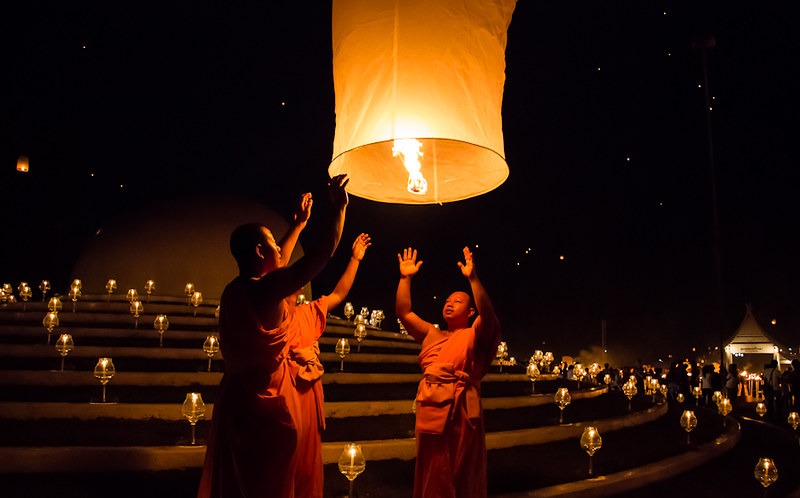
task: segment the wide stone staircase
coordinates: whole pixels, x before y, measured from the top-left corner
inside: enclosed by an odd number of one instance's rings
[[[83,295],[75,303],[63,295],[58,324],[49,334],[43,324],[49,302],[37,300],[0,304],[0,469],[0,496],[73,496],[77,497],[136,496],[190,497],[196,493],[217,386],[224,370],[224,360],[218,351],[211,356],[202,348],[208,336],[216,334],[218,301],[208,299],[195,307],[184,297],[150,295],[136,318],[125,295]],[[486,420],[490,493],[497,496],[614,496],[703,468],[735,448],[741,437],[740,422],[697,407],[698,427],[688,435],[678,424],[682,410],[694,408],[693,399],[682,404],[640,393],[630,401],[619,391],[609,391],[605,385],[580,384],[545,374],[532,386],[522,367],[494,366],[481,385]],[[410,497],[415,453],[413,401],[420,375],[416,360],[420,347],[407,335],[371,327],[360,344],[354,336],[352,322],[332,315],[320,343],[328,427],[323,436],[326,497],[348,496],[348,483],[336,466],[345,442],[359,442],[367,459],[367,470],[354,482],[355,497]],[[588,472],[589,458],[578,442],[587,425],[596,426],[603,437],[603,447],[592,457],[593,475]],[[206,415],[193,428],[181,412],[188,393],[201,393]],[[116,370],[104,389],[94,372],[100,358],[111,358]],[[568,387],[573,401],[561,413],[552,396],[558,387]],[[71,334],[75,347],[62,357],[55,345],[65,333]],[[351,348],[344,360],[334,350],[340,338],[348,338]],[[156,315],[167,315],[169,326],[161,335],[154,327]]]

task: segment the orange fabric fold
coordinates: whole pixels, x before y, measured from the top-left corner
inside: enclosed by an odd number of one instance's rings
[[[312,382],[321,378],[324,373],[324,369],[319,359],[320,348],[316,340],[312,346],[290,350],[290,358],[297,363],[299,367],[297,377],[308,382]]]
[[[422,406],[421,415],[417,417],[416,430],[427,433],[440,434],[444,432],[447,421],[452,418],[455,413],[453,407],[460,403],[462,397],[468,419],[478,419],[481,415],[480,397],[478,389],[468,373],[460,370],[456,370],[452,363],[435,362],[428,365],[423,373],[423,379],[420,383],[417,395],[417,402]]]

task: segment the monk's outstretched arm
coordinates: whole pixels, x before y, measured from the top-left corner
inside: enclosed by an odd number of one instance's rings
[[[351,289],[361,261],[366,253],[366,249],[371,245],[371,239],[368,234],[362,233],[356,238],[353,244],[351,257],[345,270],[336,285],[334,289],[328,297],[328,309],[333,309],[339,306],[344,300]]]
[[[488,341],[494,341],[494,335],[499,336],[500,323],[495,311],[491,300],[481,281],[478,277],[475,267],[472,254],[466,246],[463,250],[465,260],[464,263],[458,263],[463,275],[468,279],[478,313],[478,317],[476,320],[475,329],[477,334],[487,334],[488,336],[479,338]]]
[[[320,242],[314,246],[301,258],[290,266],[284,267],[270,273],[261,279],[262,285],[268,288],[268,293],[272,299],[280,300],[290,295],[315,277],[325,266],[335,251],[339,243],[344,225],[348,196],[345,188],[348,182],[345,175],[338,175],[331,179],[328,185],[328,190],[334,212]]]
[[[293,219],[289,229],[284,235],[278,244],[281,249],[281,267],[288,266],[293,252],[297,243],[300,234],[305,227],[310,217],[311,212],[311,208],[313,204],[312,194],[310,192],[302,194],[300,202],[297,210],[293,216]]]
[[[417,250],[410,248],[405,248],[402,255],[398,253],[398,258],[400,273],[400,277],[396,293],[396,306],[395,311],[398,318],[411,336],[421,344],[424,339],[431,325],[426,321],[421,318],[412,311],[411,288],[411,279],[418,272],[423,261],[417,261]]]

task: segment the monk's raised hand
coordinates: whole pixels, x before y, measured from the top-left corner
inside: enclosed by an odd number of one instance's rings
[[[301,197],[300,203],[297,211],[294,215],[294,220],[300,223],[305,223],[309,220],[313,203],[312,195],[309,191],[309,193],[304,193]]]
[[[352,257],[358,261],[362,260],[366,252],[366,250],[371,244],[371,239],[369,235],[365,233],[361,233],[355,240],[352,247]]]
[[[347,205],[349,201],[348,195],[345,189],[349,181],[346,174],[341,174],[333,177],[328,183],[328,188],[329,196],[333,205],[337,207],[343,207]]]
[[[472,254],[468,247],[464,247],[463,250],[464,259],[464,263],[459,261],[458,265],[464,277],[471,278],[475,273],[473,258]]]
[[[404,249],[402,255],[398,254],[399,269],[401,277],[412,276],[418,272],[420,267],[423,262],[421,260],[417,262],[417,250],[409,247]]]

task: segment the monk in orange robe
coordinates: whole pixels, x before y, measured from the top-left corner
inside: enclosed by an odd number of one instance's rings
[[[417,261],[417,250],[408,248],[398,255],[400,278],[396,295],[396,314],[406,329],[422,346],[419,361],[423,374],[416,397],[416,434],[417,452],[413,497],[418,498],[475,498],[487,496],[486,457],[485,436],[480,398],[480,383],[494,358],[500,338],[500,325],[489,297],[476,273],[472,254],[466,246],[463,250],[464,261],[457,264],[468,281],[473,295],[459,291],[452,293],[445,302],[442,314],[447,326],[446,330],[442,330],[421,318],[411,310],[411,279],[419,271],[422,261]]]
[[[342,232],[348,200],[346,175],[338,175],[328,182],[328,192],[334,211],[318,245],[291,265],[281,265],[281,250],[267,226],[255,223],[238,226],[231,235],[231,252],[239,268],[239,275],[226,286],[221,297],[219,322],[220,344],[225,361],[225,370],[215,403],[198,497],[245,498],[281,497],[294,498],[296,459],[299,432],[303,428],[300,397],[295,387],[296,373],[289,358],[291,346],[298,341],[299,330],[285,304],[285,298],[310,281],[323,269],[338,245]],[[310,211],[311,196],[307,194],[302,200]],[[296,237],[300,230],[293,226],[288,238]]]
[[[321,380],[324,370],[318,357],[319,353],[318,339],[325,330],[327,311],[336,308],[343,302],[353,285],[359,265],[371,243],[370,235],[363,233],[354,240],[350,259],[343,273],[332,292],[308,303],[302,304],[297,303],[297,295],[287,298],[287,309],[292,316],[292,325],[298,329],[289,351],[291,360],[290,365],[296,375],[296,389],[299,396],[300,410],[298,414],[298,440],[296,453],[297,465],[295,471],[295,498],[323,498],[322,432],[325,428],[324,407],[324,394]]]

